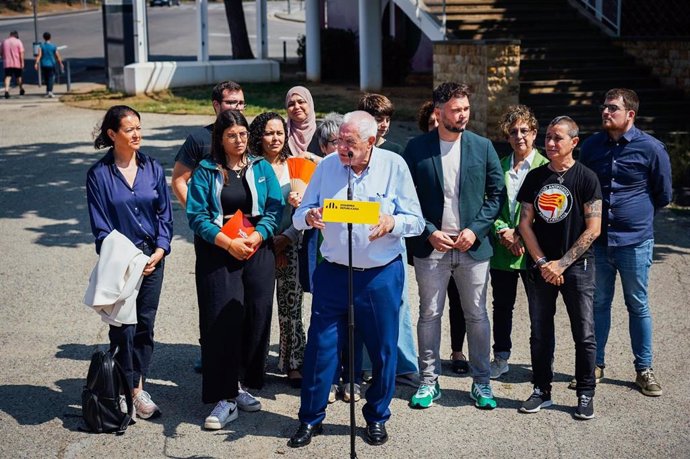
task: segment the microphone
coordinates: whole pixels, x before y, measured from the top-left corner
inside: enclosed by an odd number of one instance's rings
[[[347,200],[352,200],[353,198],[352,183],[351,178],[352,180],[352,163],[353,153],[350,149],[348,152],[349,163],[348,176],[347,198]]]

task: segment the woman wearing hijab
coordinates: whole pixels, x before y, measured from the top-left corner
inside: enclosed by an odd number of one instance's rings
[[[314,135],[316,131],[316,120],[314,104],[310,91],[306,88],[302,86],[295,86],[288,91],[286,96],[285,103],[288,118],[287,125],[288,145],[291,155],[299,157],[304,157],[310,160],[318,163],[321,158],[319,154],[320,150],[316,136]]]

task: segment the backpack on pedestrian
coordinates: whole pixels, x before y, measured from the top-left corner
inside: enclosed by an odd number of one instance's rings
[[[134,408],[132,394],[124,372],[114,357],[117,352],[117,347],[113,350],[105,351],[96,351],[92,356],[85,385],[82,392],[82,416],[89,431],[96,433],[115,433],[119,435],[123,435],[134,416]]]

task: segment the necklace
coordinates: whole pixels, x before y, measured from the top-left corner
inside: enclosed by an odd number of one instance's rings
[[[246,165],[240,163],[235,167],[239,166],[239,168],[237,169],[227,166],[226,165],[225,169],[234,173],[238,179],[241,178],[246,168]]]
[[[554,167],[549,166],[552,170],[554,172],[557,174],[557,182],[558,180],[559,184],[563,184],[564,180],[564,177],[572,167],[572,166],[567,169],[561,173],[560,173],[553,168]]]

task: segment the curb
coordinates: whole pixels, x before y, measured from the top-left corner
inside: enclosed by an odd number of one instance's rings
[[[274,15],[276,18],[288,21],[300,23],[304,23],[305,21],[304,13],[303,11],[299,13],[293,13],[289,14],[284,12],[275,12]]]
[[[88,8],[75,11],[58,12],[52,13],[41,13],[37,14],[37,18],[53,17],[57,17],[95,11],[100,11],[102,8]],[[0,16],[0,23],[5,21],[33,19],[33,13],[28,15],[4,16]]]

